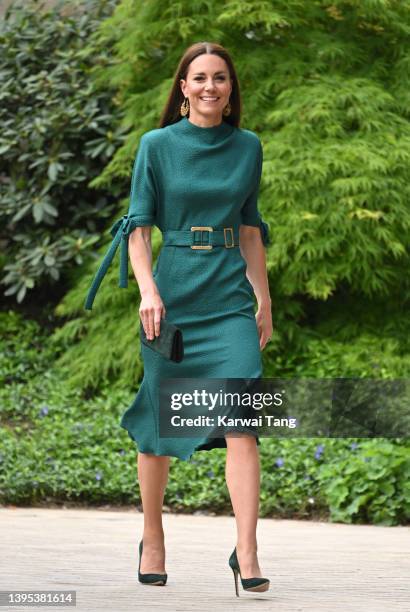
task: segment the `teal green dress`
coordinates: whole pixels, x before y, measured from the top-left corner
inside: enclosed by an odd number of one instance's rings
[[[129,211],[111,227],[113,242],[91,286],[85,307],[90,310],[98,287],[117,249],[121,247],[120,270],[120,287],[126,287],[128,274],[128,236],[138,226],[155,225],[161,230],[164,240],[153,275],[166,310],[166,319],[182,329],[185,357],[178,363],[166,359],[141,343],[141,351],[144,367],[144,376],[134,400],[122,416],[120,424],[135,442],[140,452],[172,456],[188,461],[195,451],[227,446],[224,438],[167,438],[159,436],[159,385],[162,378],[260,378],[262,374],[261,354],[255,315],[254,289],[246,276],[246,264],[238,245],[239,228],[241,224],[259,227],[263,244],[270,245],[269,226],[262,220],[257,204],[263,158],[261,142],[254,132],[233,126],[226,122],[207,128],[199,127],[185,117],[171,125],[146,132],[141,138],[133,168]],[[233,249],[220,245],[204,250],[173,244],[176,230],[190,230],[192,226],[212,226],[215,231],[230,227],[234,231],[227,234],[227,246],[235,240]],[[193,244],[207,244],[212,241],[212,233],[194,234]]]

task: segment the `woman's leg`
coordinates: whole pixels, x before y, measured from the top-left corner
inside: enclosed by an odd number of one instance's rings
[[[167,485],[170,460],[170,456],[158,456],[151,454],[138,452],[138,478],[140,487],[144,518],[143,543],[143,551],[140,569],[141,573],[165,573],[165,557],[164,534],[162,522],[162,509],[166,485]]]
[[[240,435],[236,433],[226,433],[227,448],[225,473],[227,486],[229,491],[237,525],[237,542],[236,546],[238,562],[241,570],[242,578],[258,577],[262,576],[257,557],[257,545],[256,532],[259,509],[260,481],[260,467],[258,447],[253,435]]]

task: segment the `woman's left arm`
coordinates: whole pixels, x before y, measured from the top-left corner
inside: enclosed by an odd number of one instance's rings
[[[262,241],[260,228],[246,225],[240,225],[239,234],[240,251],[247,264],[246,275],[250,282],[254,290],[258,305],[258,309],[255,316],[259,334],[260,346],[262,351],[269,340],[270,340],[273,330],[271,307],[271,300],[268,281],[266,262],[265,247]]]

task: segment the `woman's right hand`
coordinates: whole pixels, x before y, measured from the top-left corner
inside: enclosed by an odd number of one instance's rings
[[[142,295],[141,301],[139,309],[139,314],[147,339],[152,340],[156,336],[160,336],[160,324],[161,318],[164,318],[166,314],[165,306],[158,292],[148,293],[149,294]]]

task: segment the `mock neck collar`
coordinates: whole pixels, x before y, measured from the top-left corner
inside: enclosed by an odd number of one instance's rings
[[[231,134],[234,129],[232,125],[224,121],[217,125],[209,127],[201,127],[193,123],[192,123],[186,116],[173,125],[179,132],[192,137],[201,141],[211,144],[217,142]]]

